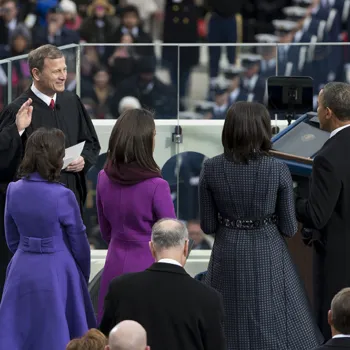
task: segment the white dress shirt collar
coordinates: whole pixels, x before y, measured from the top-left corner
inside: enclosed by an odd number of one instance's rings
[[[226,111],[228,107],[228,104],[226,104],[219,106],[220,105],[215,105],[214,110],[217,113],[222,113]]]
[[[236,102],[236,100],[238,97],[240,93],[240,89],[239,87],[237,88],[230,93],[230,101],[231,103]]]
[[[243,83],[245,88],[250,92],[252,92],[254,90],[258,80],[259,76],[260,75],[256,74],[250,78],[245,78]]]
[[[53,99],[56,104],[56,99],[57,95],[56,92],[52,98],[48,96],[44,94],[35,87],[34,82],[31,87],[32,92],[39,98],[49,106],[50,106],[51,100],[52,99]]]
[[[160,263],[166,263],[180,266],[181,267],[183,266],[177,261],[173,259],[163,258],[165,259],[161,259],[157,262]]]
[[[312,10],[311,13],[312,15],[313,13],[313,15],[318,13],[318,12],[320,9],[320,5],[315,6]]]
[[[350,335],[348,334],[338,334],[334,336],[333,335],[332,339],[339,338],[350,338]]]
[[[138,27],[134,27],[130,30],[127,28],[123,26],[121,29],[122,34],[129,34],[133,36],[134,37],[138,37],[139,33],[139,29]]]
[[[301,29],[305,32],[307,32],[309,30],[312,19],[311,16],[310,16],[306,18],[303,24],[303,29]]]
[[[299,43],[301,40],[304,33],[302,30],[300,30],[296,32],[294,36],[294,43]]]
[[[330,135],[330,138],[337,134],[338,132],[348,127],[350,127],[350,124],[346,125],[345,125],[338,128],[332,131]]]
[[[8,22],[7,26],[10,32],[12,32],[16,29],[17,25],[17,19],[15,18],[13,19],[9,22]]]

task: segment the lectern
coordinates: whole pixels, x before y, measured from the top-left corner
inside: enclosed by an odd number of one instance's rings
[[[290,171],[294,182],[299,188],[299,192],[303,196],[307,198],[309,191],[309,176],[311,175],[313,159],[329,137],[329,133],[320,129],[320,123],[316,113],[311,112],[302,116],[272,139],[273,144],[271,152],[276,158],[288,165]],[[303,280],[311,302],[313,293],[312,286],[312,250],[302,242],[300,230],[292,239],[287,240],[289,250]]]

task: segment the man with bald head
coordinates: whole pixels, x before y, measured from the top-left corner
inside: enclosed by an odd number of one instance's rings
[[[188,232],[186,227],[182,222],[172,219],[162,219],[153,226],[150,249],[156,262],[145,271],[119,276],[111,282],[104,306],[104,314],[99,329],[107,336],[115,324],[124,320],[135,320],[143,326],[147,333],[148,343],[152,350],[202,350],[206,349],[225,350],[226,346],[222,325],[224,316],[223,305],[221,295],[213,289],[191,278],[184,269],[188,253]]]
[[[108,344],[104,350],[150,350],[150,348],[147,344],[147,335],[145,329],[137,322],[129,320],[126,320],[121,322],[112,329],[109,335],[109,340]]]
[[[296,202],[296,210],[298,221],[302,223],[304,227],[316,230],[319,234],[312,237],[314,256],[314,305],[319,325],[327,341],[331,336],[328,325],[327,312],[333,296],[341,289],[350,286],[350,231],[350,163],[349,159],[350,143],[350,84],[334,82],[326,85],[319,94],[317,111],[321,129],[330,132],[329,138],[314,158],[309,195],[307,199],[298,198]]]

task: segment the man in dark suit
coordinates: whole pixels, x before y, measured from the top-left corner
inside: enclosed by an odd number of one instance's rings
[[[350,85],[336,82],[327,84],[319,94],[318,103],[318,116],[321,128],[330,132],[330,137],[321,149],[314,160],[308,199],[296,198],[296,210],[298,221],[303,223],[304,227],[316,230],[319,234],[312,237],[314,252],[314,304],[318,323],[325,338],[331,338],[326,315],[333,296],[341,289],[350,285],[350,242],[350,164],[348,160],[350,143]]]
[[[208,33],[207,38],[209,43],[223,43],[233,44],[238,42],[242,42],[242,18],[240,14],[243,7],[244,1],[240,0],[231,1],[223,0],[206,0],[205,5],[211,13],[208,25]],[[221,55],[221,46],[209,46],[209,72],[212,83],[219,75],[219,63]],[[227,59],[231,65],[235,64],[236,58],[236,47],[232,46],[226,46]]]
[[[56,7],[49,9],[47,15],[47,26],[42,26],[36,27],[33,31],[33,46],[38,47],[42,45],[51,44],[57,46],[61,46],[76,43],[74,44],[78,44],[80,39],[78,33],[75,31],[67,29],[64,25],[65,21],[64,13],[60,7]]]
[[[198,11],[194,0],[184,0],[180,2],[175,0],[167,0],[165,3],[165,15],[163,27],[163,43],[185,43],[194,44],[198,42],[198,30],[197,26],[198,18]],[[198,64],[199,60],[199,46],[185,47],[180,48],[173,46],[164,46],[162,49],[162,58],[165,64],[169,67],[172,84],[177,88],[178,82],[178,48],[179,50],[180,57],[179,88],[180,98],[184,98],[188,93],[188,89],[192,68]]]
[[[147,332],[148,344],[152,350],[176,350],[180,349],[193,350],[203,350],[207,349],[224,350],[226,346],[222,325],[224,315],[222,298],[216,291],[193,279],[187,274],[183,267],[185,265],[188,254],[188,232],[184,224],[177,220],[169,219],[164,219],[157,222],[152,229],[152,239],[150,243],[151,252],[157,262],[145,271],[121,276],[112,281],[105,300],[104,313],[99,329],[107,336],[113,327],[118,323],[124,320],[134,320],[141,324]]]
[[[345,288],[337,293],[333,299],[331,305],[331,309],[328,313],[328,322],[331,329],[332,335],[332,339],[327,342],[322,346],[314,350],[340,349],[350,349],[350,288]]]

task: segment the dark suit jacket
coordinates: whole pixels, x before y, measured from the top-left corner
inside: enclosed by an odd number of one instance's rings
[[[336,134],[326,142],[314,160],[310,186],[309,199],[298,198],[296,202],[296,213],[299,222],[303,223],[306,228],[319,230],[321,243],[314,245],[315,258],[314,263],[314,288],[315,306],[319,324],[326,339],[330,339],[330,331],[327,321],[327,313],[333,296],[341,289],[350,285],[350,172],[349,151],[350,127],[347,127]]]
[[[346,349],[350,349],[350,338],[346,337],[342,338],[339,338],[331,339],[319,348],[313,350],[322,350],[333,349],[333,350],[337,349],[341,350],[341,349],[345,350]]]
[[[141,87],[139,83],[140,79],[138,75],[134,75],[124,80],[118,87],[116,95],[113,100],[111,108],[113,115],[118,116],[119,114],[118,110],[121,99],[126,96],[132,96],[136,97],[144,108],[154,110],[156,115],[157,119],[169,119],[176,118],[177,112],[177,96],[176,91],[173,86],[164,83],[156,77],[153,80],[153,88],[149,90],[143,86]]]
[[[107,336],[113,327],[121,321],[129,319],[139,322],[147,331],[148,343],[152,350],[226,350],[226,343],[224,337],[222,325],[224,315],[222,298],[215,290],[190,277],[182,267],[166,263],[156,263],[143,272],[128,274],[115,278],[111,283],[105,301],[105,311],[99,329]]]
[[[79,42],[79,36],[77,32],[63,27],[59,36],[55,37],[55,40],[53,44],[57,46],[61,46],[75,43],[76,44],[80,43]],[[39,27],[34,31],[35,35],[33,37],[33,43],[34,47],[38,47],[42,45],[48,44],[48,28],[46,27]]]

